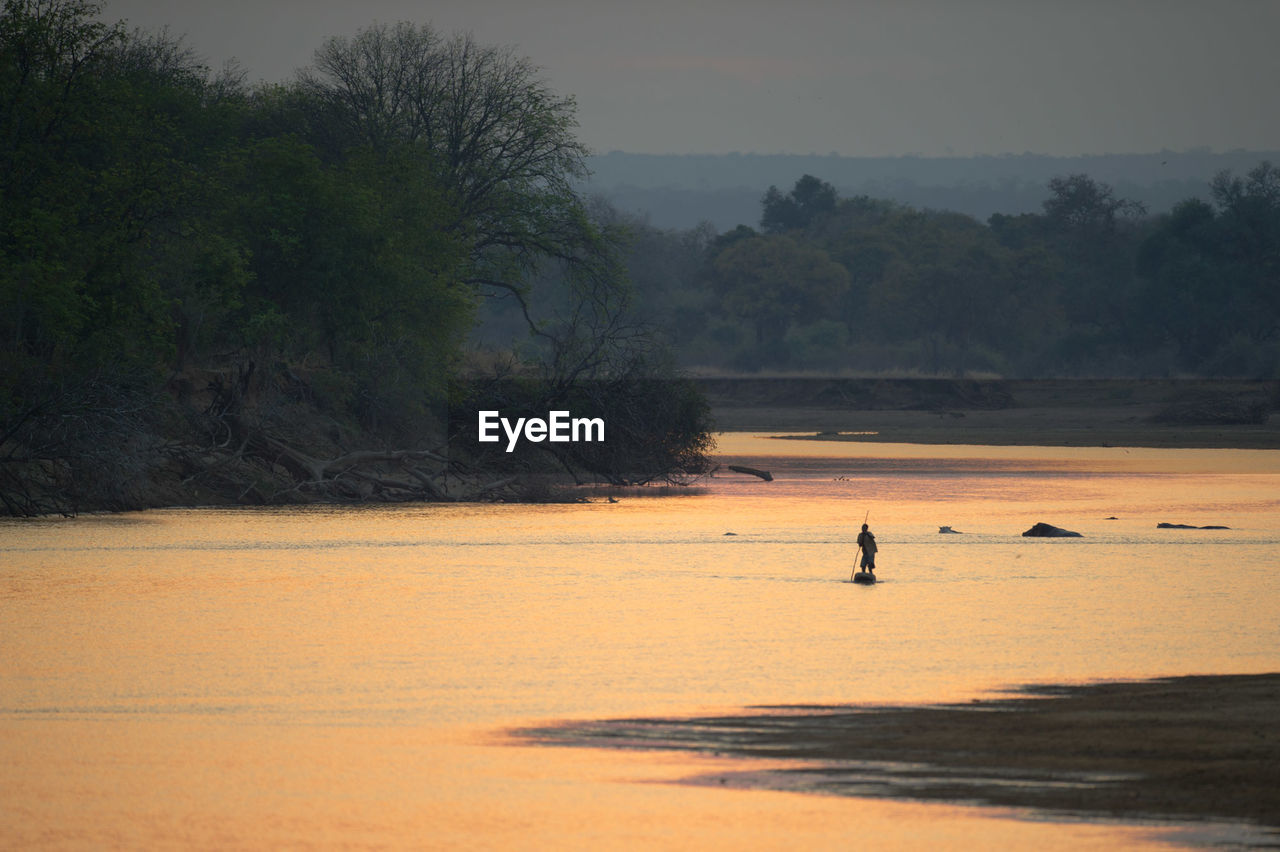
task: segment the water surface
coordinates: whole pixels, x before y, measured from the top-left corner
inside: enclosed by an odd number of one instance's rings
[[[772,470],[776,481],[717,474],[696,495],[560,505],[187,510],[0,523],[0,846],[265,848],[295,845],[456,848],[736,847],[875,848],[1116,848],[1222,835],[1211,825],[1194,836],[1165,827],[1043,820],[985,809],[640,783],[706,773],[709,761],[685,755],[517,747],[504,740],[506,729],[562,719],[719,711],[764,704],[961,701],[1016,684],[1280,670],[1280,608],[1274,577],[1280,552],[1280,452],[970,448],[781,441],[733,436],[720,443],[726,459]],[[881,583],[868,589],[849,583],[856,531],[865,516],[878,536]],[[1036,540],[1019,535],[1038,520],[1079,531],[1081,539]],[[1161,522],[1229,525],[1231,530],[1159,530]]]

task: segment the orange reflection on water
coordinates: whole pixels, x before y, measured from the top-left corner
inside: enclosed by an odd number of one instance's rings
[[[718,473],[694,496],[541,506],[401,506],[349,509],[163,511],[0,525],[0,847],[271,848],[294,846],[525,848],[781,848],[1082,848],[1157,843],[1148,828],[1032,822],[972,809],[658,783],[718,770],[723,764],[685,755],[520,747],[503,743],[502,730],[560,719],[705,712],[754,704],[956,701],[1018,683],[1278,670],[1276,569],[1280,543],[1279,452],[1253,459],[1248,473],[1234,472],[1235,456],[1157,451],[1127,471],[1073,451],[771,443],[771,456],[742,456],[774,470],[775,482]],[[880,584],[867,589],[848,583],[855,530],[867,512],[881,543]],[[1081,539],[1036,541],[1019,533],[1038,520],[1079,530]],[[1157,530],[1165,520],[1231,526],[1231,530]],[[823,452],[787,456],[778,444]]]
[[[1055,848],[1085,849],[1160,848],[1170,832],[1141,827],[1029,821],[1003,811],[668,784],[690,773],[740,768],[728,761],[639,752],[606,754],[572,749],[488,747],[451,742],[448,733],[415,727],[280,726],[236,725],[192,720],[114,719],[0,724],[0,757],[4,762],[1,837],[6,848],[77,849],[217,848],[221,849],[342,848],[640,849]]]

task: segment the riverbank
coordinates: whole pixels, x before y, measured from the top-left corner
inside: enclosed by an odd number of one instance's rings
[[[717,428],[722,431],[810,432],[809,439],[931,444],[1268,449],[1280,449],[1280,417],[1270,413],[1280,407],[1280,382],[1235,380],[990,380],[787,378],[704,378],[697,381],[710,403]]]
[[[770,708],[760,713],[705,718],[612,720],[519,732],[535,741],[555,745],[686,750],[770,761],[769,767],[695,777],[687,783],[878,797],[973,802],[1097,817],[1240,820],[1280,828],[1280,674],[1182,677],[1150,681],[1028,688],[1020,694],[958,705],[903,707]]]
[[[178,383],[172,397],[113,400],[115,407],[135,413],[128,422],[108,418],[68,439],[65,429],[31,428],[25,437],[9,435],[9,463],[0,467],[0,515],[30,516],[182,506],[492,500],[539,501],[562,499],[546,486],[545,467],[534,464],[525,471],[498,453],[500,465],[488,472],[471,445],[455,441],[451,450],[441,434],[430,449],[421,448],[422,437],[402,439],[403,450],[386,450],[386,439],[340,424],[310,393],[291,395],[250,370],[237,375],[210,373]],[[1280,449],[1280,381],[1218,380],[1033,380],[737,376],[694,378],[693,383],[709,404],[716,432],[790,432],[792,439],[934,445]],[[606,419],[606,432],[617,435],[617,423]]]

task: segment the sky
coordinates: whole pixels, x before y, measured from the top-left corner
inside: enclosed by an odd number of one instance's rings
[[[284,82],[309,62],[327,36],[350,36],[370,25],[403,21],[430,25],[442,33],[471,32],[480,43],[509,46],[533,61],[553,90],[577,99],[578,139],[596,153],[615,151],[660,154],[720,153],[959,156],[1035,153],[1063,156],[1209,149],[1280,150],[1280,114],[1275,95],[1280,73],[1280,0],[714,0],[635,0],[626,3],[553,0],[106,0],[104,17],[147,30],[168,27],[215,69],[234,58],[252,81]]]

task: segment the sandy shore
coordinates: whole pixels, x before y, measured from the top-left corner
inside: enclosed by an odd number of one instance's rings
[[[1280,386],[1273,382],[1094,380],[1011,381],[972,383],[925,380],[772,380],[704,381],[716,426],[719,431],[810,432],[824,440],[870,441],[896,443],[1000,445],[1280,449],[1280,416],[1273,415],[1257,423],[1211,423],[1215,408],[1226,408],[1233,399],[1280,409]],[[1167,415],[1178,400],[1213,399],[1207,410],[1169,419]]]
[[[706,718],[609,720],[518,732],[525,738],[548,744],[602,747],[676,749],[775,761],[768,768],[690,779],[690,782],[866,796],[973,802],[1106,817],[1243,820],[1280,828],[1280,674],[1181,677],[1154,681],[1030,688],[1019,694],[960,705],[909,707],[764,708],[760,713]]]
[[[844,413],[815,409],[794,409],[783,412],[741,409],[732,411],[716,410],[717,426],[727,431],[812,432],[811,439],[895,443],[1023,446],[1280,449],[1280,417],[1262,426],[1163,425],[1113,410],[1101,409],[1091,412],[1072,409],[1024,409],[1008,411],[923,412],[919,411],[873,411]]]

